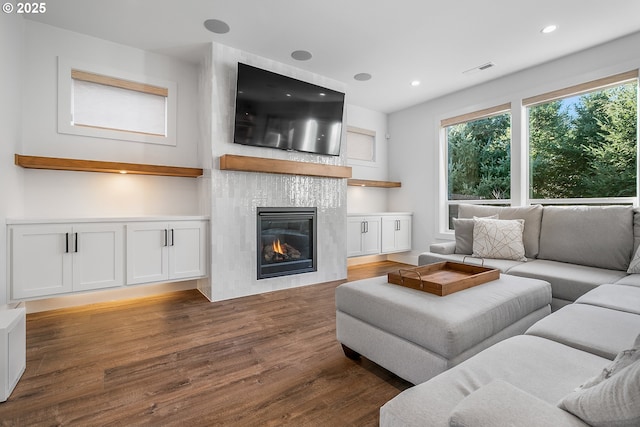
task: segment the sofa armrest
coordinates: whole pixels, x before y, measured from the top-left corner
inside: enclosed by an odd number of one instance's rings
[[[443,255],[455,254],[456,242],[454,241],[447,241],[449,242],[435,243],[430,245],[430,252]]]
[[[546,427],[550,426],[559,427],[583,427],[587,425],[578,418],[567,412],[520,389],[503,380],[496,380],[472,393],[459,403],[453,410],[449,419],[449,427],[492,427],[499,426]]]

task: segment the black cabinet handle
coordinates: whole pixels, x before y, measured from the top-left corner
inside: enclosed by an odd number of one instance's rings
[[[73,233],[75,234],[74,251],[76,254],[78,251],[78,233],[76,232],[77,233]]]
[[[171,229],[171,246],[174,246],[174,229]]]
[[[166,229],[164,229],[164,242],[163,246],[168,246],[168,230]]]
[[[69,233],[66,233],[65,236],[65,253],[69,253]]]

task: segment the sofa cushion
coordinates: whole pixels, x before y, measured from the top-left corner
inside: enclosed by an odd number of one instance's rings
[[[633,252],[635,253],[640,245],[640,208],[634,208],[633,213],[634,211],[634,227],[633,231],[634,239],[634,247]]]
[[[503,220],[480,218],[474,218],[473,239],[473,256],[481,258],[502,259],[508,259],[518,261],[526,261],[525,252],[522,239],[524,227],[524,220],[520,219],[516,220]]]
[[[625,312],[584,304],[572,304],[562,308],[536,323],[527,330],[525,334],[537,336],[562,343],[568,346],[613,360],[620,351],[630,348],[633,344],[640,330],[640,316]]]
[[[525,249],[525,256],[528,258],[534,258],[538,255],[539,249],[540,226],[543,213],[543,207],[539,205],[520,207],[502,207],[466,204],[460,204],[458,207],[458,218],[486,217],[497,214],[499,219],[521,219],[525,220],[523,237],[523,241]]]
[[[633,274],[636,273],[640,273],[640,249],[636,250],[627,270],[627,273]]]
[[[549,282],[552,286],[553,297],[564,300],[573,301],[587,292],[604,283],[614,283],[626,276],[626,272],[615,270],[610,270],[560,262],[537,259],[515,266],[509,270],[509,274],[525,277],[538,278]]]
[[[575,304],[587,304],[640,315],[640,288],[632,286],[605,284],[590,291],[576,300]]]
[[[561,207],[553,206],[546,206],[542,218],[540,236],[540,250],[538,258],[601,268],[626,271],[632,256],[633,246],[633,225],[634,215],[632,206],[565,206]]]
[[[474,220],[473,218],[453,218],[452,221],[454,229],[455,241],[456,245],[455,250],[455,254],[463,254],[470,255],[473,251],[473,242]],[[497,219],[498,215],[493,215],[485,218]]]
[[[422,426],[445,427],[449,425],[449,418],[452,411],[462,400],[476,390],[496,380],[501,379],[524,391],[553,405],[582,383],[586,377],[593,376],[611,361],[595,355],[577,350],[556,342],[533,336],[521,335],[500,342],[456,366],[426,382],[407,389],[385,404],[380,411],[380,423],[381,427],[398,426]]]
[[[572,413],[593,427],[637,427],[640,423],[640,361],[636,361],[609,378],[591,387],[575,391],[566,396],[560,403],[560,407]]]
[[[620,285],[624,285],[631,286],[640,287],[640,274],[630,274],[628,275],[627,275],[615,282],[615,284]]]
[[[527,427],[584,427],[588,425],[575,416],[518,388],[503,380],[496,380],[473,392],[459,403],[454,409],[449,420],[449,427],[481,427],[514,426],[521,425],[526,421]]]
[[[475,258],[470,255],[454,254],[443,254],[430,252],[426,252],[419,255],[418,261],[419,265],[424,265],[437,262],[447,261],[451,261],[481,266],[498,269],[503,273],[507,272],[512,268],[523,263],[519,261],[500,259],[485,259]]]

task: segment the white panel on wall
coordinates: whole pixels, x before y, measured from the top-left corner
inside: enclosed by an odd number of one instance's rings
[[[167,128],[166,107],[167,97],[79,80],[73,80],[72,87],[73,98],[72,107],[72,126],[86,126],[148,134],[165,137]]]
[[[351,160],[358,160],[371,162],[375,161],[375,132],[364,133],[359,131],[353,130],[350,127],[347,131],[347,157]]]
[[[58,132],[66,134],[173,146],[177,146],[177,86],[175,82],[162,80],[141,74],[137,75],[110,67],[101,66],[58,56],[58,81],[57,102]],[[128,82],[133,87],[149,87],[159,89],[156,93],[152,91],[132,90],[126,87]],[[77,77],[74,73],[96,77],[96,81],[87,81]],[[114,82],[114,85],[100,82]]]

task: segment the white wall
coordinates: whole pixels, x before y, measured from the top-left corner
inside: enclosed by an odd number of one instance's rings
[[[352,177],[357,179],[380,180],[389,180],[388,171],[388,145],[386,137],[387,133],[387,114],[353,105],[347,105],[347,125],[368,130],[375,132],[375,162],[356,161],[347,159],[347,164],[352,167]],[[349,213],[361,213],[380,212],[388,210],[388,192],[394,190],[375,188],[366,188],[349,186],[347,190],[347,209]]]
[[[640,68],[640,32],[627,37],[514,74],[412,107],[389,115],[390,144],[394,147],[389,152],[390,175],[393,179],[402,181],[402,188],[390,194],[390,203],[399,209],[414,212],[413,225],[413,242],[414,252],[427,251],[430,243],[447,236],[439,234],[438,219],[439,211],[438,188],[440,184],[439,165],[439,124],[441,119],[511,101],[513,110],[512,149],[512,158],[519,158],[523,152],[524,142],[520,120],[522,116],[521,101],[524,98],[622,72]],[[525,195],[522,187],[524,171],[514,169],[516,178],[512,185],[512,196],[519,204]]]
[[[0,306],[6,303],[7,290],[6,249],[7,245],[5,221],[7,217],[18,216],[22,215],[22,200],[21,196],[22,178],[22,170],[14,165],[14,154],[20,150],[21,130],[20,123],[22,76],[22,59],[24,28],[24,20],[19,15],[2,13],[0,17],[0,57],[2,62],[0,66],[0,127]]]
[[[23,169],[13,165],[15,153],[30,155],[194,167],[204,167],[207,163],[202,156],[198,123],[198,67],[178,60],[23,19],[19,15],[0,14],[0,94],[0,222],[0,305],[6,301],[7,290],[6,218],[49,218],[116,217],[170,215],[202,215],[208,212],[200,202],[199,192],[201,179]],[[125,74],[144,75],[156,79],[177,82],[177,147],[61,134],[57,133],[57,56],[120,71]],[[196,282],[192,281],[93,293],[27,303],[28,311],[63,307],[196,287]]]
[[[22,141],[21,154],[57,157],[194,167],[200,167],[197,121],[197,92],[198,72],[196,66],[167,57],[31,21],[25,20],[23,79],[30,84],[23,85],[22,122]],[[57,56],[129,74],[176,82],[178,86],[177,146],[171,146],[62,134],[57,133],[57,60]],[[188,215],[199,214],[198,184],[196,179],[69,172],[26,170],[24,186],[25,217],[65,217],[167,215],[181,214]]]

